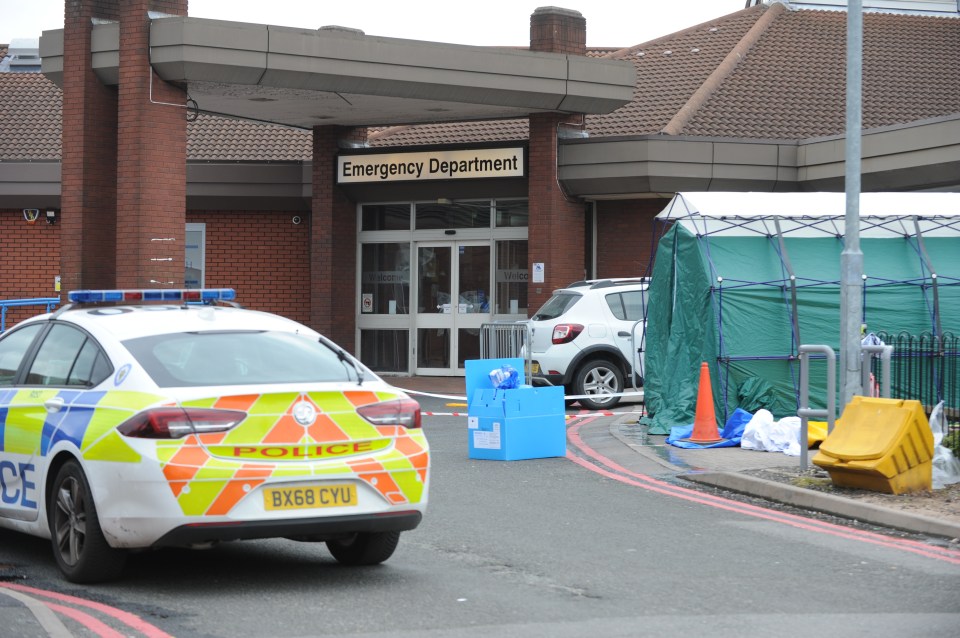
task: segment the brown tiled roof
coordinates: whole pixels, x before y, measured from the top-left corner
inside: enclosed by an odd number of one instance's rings
[[[607,57],[631,61],[636,68],[637,84],[633,101],[610,114],[586,117],[589,135],[600,137],[659,133],[722,62],[727,55],[749,31],[766,7],[757,6],[637,46],[611,53]]]
[[[62,91],[40,73],[0,73],[0,160],[13,161],[45,161],[61,159],[61,123]],[[262,123],[237,120],[201,114],[195,122],[188,123],[188,160],[242,161],[300,161],[310,159],[312,152],[311,132]]]
[[[25,161],[59,160],[61,155],[61,90],[40,73],[24,73],[6,72],[0,74],[0,160]]]
[[[792,11],[779,16],[723,84],[683,129],[682,134],[757,138],[798,139],[840,134],[845,131],[846,77],[846,13],[830,11]],[[868,129],[960,113],[960,19],[875,13],[863,14],[863,128]]]
[[[384,146],[411,145],[484,143],[527,139],[529,132],[529,123],[527,119],[445,123],[385,128],[370,134],[368,138],[369,145],[373,147]]]
[[[678,135],[793,140],[841,134],[845,131],[846,13],[837,11],[787,10],[777,4],[754,6],[634,47],[618,50],[591,50],[587,55],[632,61],[637,71],[637,86],[633,101],[610,114],[586,116],[586,126],[591,137],[661,134],[680,112]],[[901,14],[865,13],[863,17],[863,128],[868,129],[960,113],[960,19]],[[387,133],[376,140],[378,146],[449,142],[452,124],[411,126],[395,139]],[[495,135],[499,122],[460,124],[469,132],[462,141],[500,141],[524,139],[510,136],[514,131],[500,130],[501,137]]]
[[[846,12],[790,10],[776,4],[754,6],[655,40],[624,49],[592,49],[588,56],[628,60],[636,67],[638,84],[632,101],[611,114],[586,116],[586,128],[591,137],[667,134],[698,136],[793,140],[840,134],[845,130]],[[863,128],[868,129],[960,113],[960,18],[864,13]],[[54,160],[60,157],[60,90],[38,73],[0,73],[0,160]],[[190,160],[229,161],[297,161],[311,158],[311,132],[267,124],[202,115],[188,126],[188,156]],[[398,126],[369,131],[369,144],[380,147],[502,142],[528,139],[527,119]]]
[[[189,160],[234,161],[294,161],[309,160],[312,156],[312,132],[264,123],[201,114],[195,121],[188,123],[188,137],[187,154]]]

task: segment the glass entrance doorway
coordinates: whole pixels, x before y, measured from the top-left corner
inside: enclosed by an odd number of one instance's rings
[[[442,375],[464,372],[464,361],[480,358],[479,335],[481,324],[490,321],[491,269],[491,250],[489,241],[445,241],[441,242],[420,242],[416,244],[416,287],[415,352],[415,375]]]

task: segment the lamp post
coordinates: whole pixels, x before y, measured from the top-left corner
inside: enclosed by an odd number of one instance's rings
[[[862,78],[862,0],[849,0],[847,4],[846,128],[845,159],[845,191],[846,197],[844,247],[841,256],[841,288],[840,381],[841,411],[850,401],[854,395],[860,393],[861,371],[861,358],[860,353],[863,307],[861,291],[863,268],[863,254],[860,248],[859,225],[861,178]]]

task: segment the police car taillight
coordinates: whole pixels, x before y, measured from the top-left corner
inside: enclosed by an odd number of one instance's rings
[[[375,425],[399,425],[409,428],[421,428],[421,408],[418,402],[408,398],[382,402],[363,406],[357,409],[357,413],[365,419]]]
[[[161,439],[177,439],[188,435],[227,431],[240,423],[245,417],[246,413],[233,410],[165,407],[147,410],[136,415],[119,426],[117,431],[126,436],[136,438]]]
[[[235,290],[228,288],[218,289],[153,289],[131,290],[87,290],[69,291],[68,300],[73,303],[122,302],[144,302],[149,301],[172,302],[198,302],[231,301],[235,299]]]

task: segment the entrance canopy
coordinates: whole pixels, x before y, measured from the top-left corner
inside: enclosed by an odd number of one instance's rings
[[[630,62],[515,49],[469,46],[368,36],[357,30],[334,27],[311,30],[185,17],[150,17],[150,61],[155,72],[165,81],[184,85],[200,111],[309,129],[319,125],[368,126],[525,117],[536,112],[608,113],[632,100],[636,73]],[[119,23],[93,25],[91,53],[95,72],[104,84],[117,85],[119,73]],[[60,85],[64,66],[63,29],[44,32],[40,44],[43,74]]]

